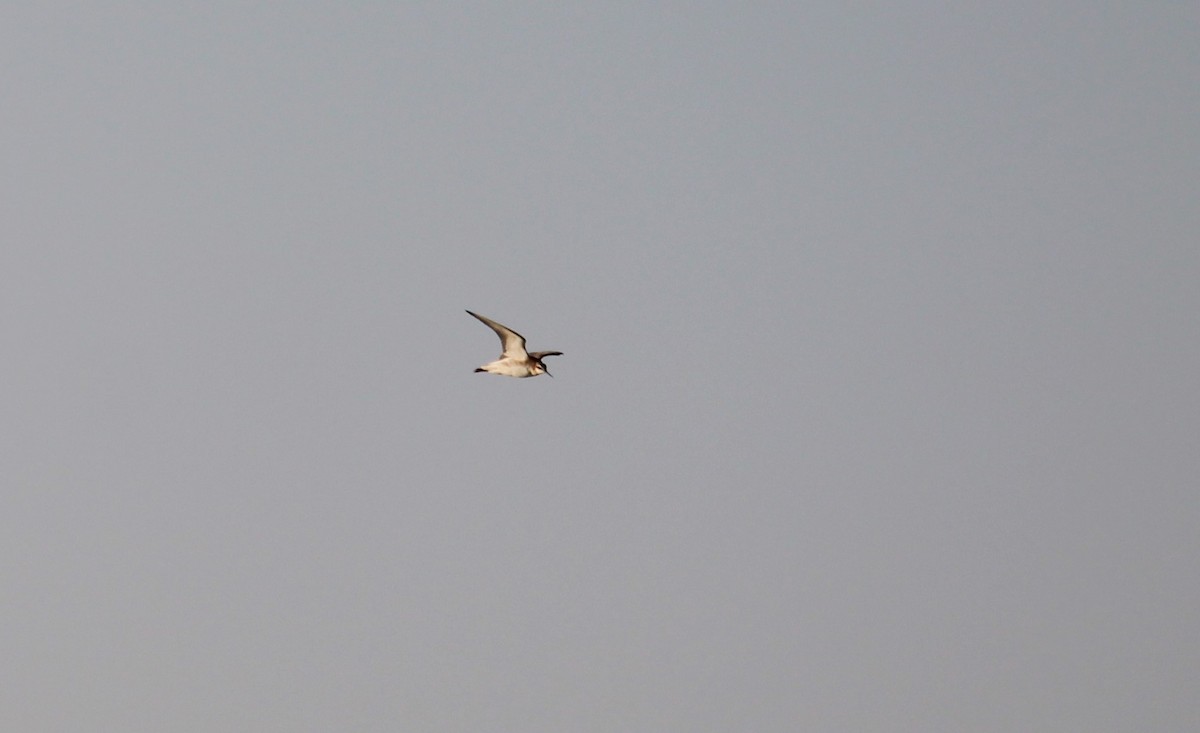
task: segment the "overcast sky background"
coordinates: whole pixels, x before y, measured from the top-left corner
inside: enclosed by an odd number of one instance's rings
[[[675,3],[10,3],[0,10],[0,391],[3,503],[0,509],[0,729],[25,732],[300,731],[1189,731],[1198,725],[1200,541],[1200,8],[1191,3]],[[499,341],[464,308],[509,324],[552,358],[553,379],[515,380],[471,372],[499,354]]]

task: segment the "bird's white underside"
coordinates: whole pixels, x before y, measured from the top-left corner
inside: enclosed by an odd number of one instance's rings
[[[518,361],[508,358],[501,359],[479,367],[487,372],[494,374],[518,378],[531,377],[541,373],[541,370],[534,366],[531,368],[529,364],[523,361]]]

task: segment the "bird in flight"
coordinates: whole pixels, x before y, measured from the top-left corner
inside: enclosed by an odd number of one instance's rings
[[[502,353],[499,359],[475,369],[474,372],[484,372],[518,378],[534,377],[543,373],[552,377],[542,360],[549,356],[563,355],[558,351],[527,352],[525,338],[507,327],[488,318],[467,310],[466,312],[490,327],[499,337],[502,343]]]

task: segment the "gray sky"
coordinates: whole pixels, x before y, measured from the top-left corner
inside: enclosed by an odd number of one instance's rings
[[[1192,3],[913,3],[265,4],[211,3],[9,4],[0,14],[0,292],[2,435],[0,729],[25,732],[300,731],[1185,731],[1197,726],[1200,586],[1200,246],[1200,11]],[[499,342],[466,307],[519,329],[534,349],[558,349],[553,379],[514,380],[471,372],[499,353]]]

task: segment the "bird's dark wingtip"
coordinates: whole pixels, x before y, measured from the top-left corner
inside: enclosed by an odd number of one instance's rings
[[[476,373],[483,372],[487,371],[481,368],[477,368],[473,370]]]

